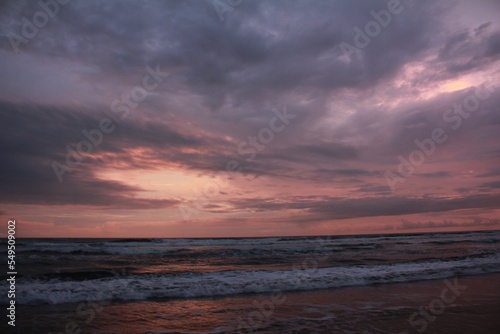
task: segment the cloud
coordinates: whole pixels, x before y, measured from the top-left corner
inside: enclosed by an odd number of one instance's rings
[[[441,222],[427,221],[429,222],[414,222],[404,219],[403,218],[400,225],[396,228],[400,230],[425,229],[431,229],[454,228],[469,228],[473,227],[477,228],[482,227],[500,227],[500,219],[496,219],[484,218],[477,217],[468,222],[456,222],[445,220]]]
[[[394,216],[421,213],[444,212],[466,209],[489,208],[496,208],[500,199],[500,194],[493,194],[489,195],[472,195],[455,198],[411,197],[400,196],[384,197],[344,198],[339,198],[326,196],[282,198],[278,199],[268,198],[252,198],[236,199],[228,201],[232,206],[231,211],[235,212],[248,210],[257,212],[276,211],[299,210],[298,219],[302,221],[324,221],[367,217]],[[289,220],[294,221],[293,216]]]
[[[417,176],[428,178],[444,178],[452,176],[452,173],[447,171],[439,171],[439,172],[414,174]]]
[[[339,219],[367,217],[403,215],[419,213],[440,212],[444,212],[472,208],[493,208],[498,207],[498,202],[500,199],[500,195],[473,195],[460,198],[438,198],[424,197],[420,198],[404,197],[389,197],[350,199],[330,199],[325,202],[318,203],[306,211],[324,219]]]
[[[361,60],[347,64],[341,60],[343,54],[339,47],[341,42],[353,42],[355,25],[362,27],[373,18],[369,11],[386,9],[386,1],[378,0],[369,3],[344,1],[329,2],[325,1],[312,2],[256,1],[240,6],[222,25],[211,2],[176,1],[120,4],[111,2],[105,5],[93,1],[71,3],[62,7],[56,17],[26,45],[22,45],[24,52],[56,58],[62,58],[93,65],[96,70],[86,76],[89,80],[112,78],[130,80],[130,70],[150,64],[159,63],[172,74],[172,78],[179,86],[203,97],[205,105],[211,109],[219,109],[228,97],[237,103],[246,103],[257,98],[264,100],[271,95],[280,95],[296,89],[313,96],[321,92],[348,87],[367,87],[385,78],[391,77],[404,65],[432,43],[432,31],[440,25],[438,17],[444,9],[430,1],[421,1],[410,6],[408,2],[404,2],[405,10],[391,21],[390,29],[386,29],[363,50]],[[35,4],[10,2],[4,9],[2,17],[5,22],[5,33],[21,31],[21,16],[30,17],[40,8]],[[3,38],[3,50],[12,51],[8,39]]]
[[[390,188],[386,185],[367,184],[360,187],[359,187],[357,191],[361,193],[374,193],[386,195],[390,194],[392,192]]]
[[[489,182],[481,184],[480,187],[483,188],[497,189],[500,188],[500,181],[491,181],[493,182]]]
[[[73,172],[64,174],[64,182],[59,183],[52,167],[54,161],[66,165],[67,145],[75,149],[78,142],[85,139],[81,132],[85,129],[90,130],[97,127],[104,114],[63,109],[56,107],[24,104],[18,105],[0,101],[0,121],[4,127],[0,134],[0,149],[2,153],[0,167],[0,181],[4,190],[0,196],[0,202],[7,203],[65,205],[81,205],[140,208],[173,206],[178,200],[151,200],[135,198],[135,195],[143,190],[139,187],[127,185],[121,182],[98,179],[96,171],[110,161],[102,153],[110,153],[124,156],[130,154],[129,149],[150,145],[164,148],[170,146],[177,148],[188,147],[195,147],[199,144],[196,139],[184,137],[166,127],[145,123],[125,124],[126,132],[122,132],[119,128],[113,133],[105,135],[100,146],[93,147],[94,155],[84,158],[81,164]]]
[[[496,31],[487,33],[491,25],[483,24],[472,31],[469,29],[455,34],[449,38],[439,52],[438,61],[442,62],[442,64],[446,64],[446,69],[451,73],[457,73],[471,70],[475,68],[485,66],[497,60],[500,53],[500,32]]]
[[[496,21],[474,12],[466,1],[402,1],[403,11],[391,17],[391,22],[348,62],[340,46],[342,42],[353,44],[357,27],[363,30],[374,19],[371,12],[387,9],[387,1],[253,1],[243,2],[221,22],[211,1],[152,1],[128,2],[74,1],[60,7],[57,15],[15,53],[7,35],[12,32],[22,34],[23,17],[30,18],[40,9],[38,2],[4,1],[0,8],[0,51],[1,61],[0,98],[0,182],[4,190],[0,197],[2,204],[86,206],[93,208],[170,208],[190,200],[185,183],[174,181],[167,197],[161,198],[151,190],[155,182],[136,183],[125,176],[132,172],[147,175],[171,171],[193,175],[193,193],[199,192],[198,177],[216,177],[232,159],[238,161],[247,179],[234,175],[220,203],[207,203],[205,211],[234,215],[246,211],[278,213],[291,222],[320,221],[498,207],[497,183],[499,150],[500,94],[498,88],[469,116],[462,116],[459,129],[453,129],[442,115],[472,94],[480,83],[498,84],[498,62],[500,58],[500,33]],[[415,141],[429,138],[435,128],[442,128],[448,136],[395,194],[386,186],[383,172],[397,168],[400,156],[405,158],[417,148]],[[74,148],[84,138],[82,131],[96,128],[103,117],[111,117],[117,127],[59,184],[52,168],[52,162],[65,163],[68,145]],[[124,120],[117,120],[110,110],[110,103],[140,84],[147,66],[158,66],[170,75]],[[296,117],[249,161],[249,153],[241,154],[239,146],[270,126],[274,108],[286,107]]]
[[[491,167],[488,172],[479,174],[475,176],[478,178],[493,177],[500,176],[500,167]]]

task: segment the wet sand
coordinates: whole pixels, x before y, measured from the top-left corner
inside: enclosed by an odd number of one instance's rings
[[[500,334],[500,273],[479,276],[451,278],[446,284],[444,280],[437,280],[324,290],[207,299],[142,301],[123,303],[118,302],[28,306],[19,306],[16,329],[18,333],[179,333],[379,333],[473,333]]]

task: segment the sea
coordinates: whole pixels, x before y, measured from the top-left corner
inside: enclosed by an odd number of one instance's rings
[[[437,293],[451,281],[473,276],[484,277],[500,272],[500,231],[342,236],[274,237],[259,238],[127,239],[17,239],[16,248],[17,279],[16,283],[17,333],[316,333],[401,333],[414,331],[407,319],[419,305],[429,303],[423,296],[430,293],[421,290],[423,285],[407,285],[412,282],[431,282]],[[411,286],[396,300],[392,293],[402,286]],[[1,293],[0,298],[1,305],[8,305],[7,293]],[[376,287],[384,287],[390,296],[384,297]]]

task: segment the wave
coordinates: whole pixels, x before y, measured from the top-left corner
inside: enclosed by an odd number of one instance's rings
[[[435,260],[423,262],[374,265],[351,265],[316,269],[292,270],[229,271],[202,273],[189,273],[162,275],[155,274],[102,277],[83,281],[56,279],[45,281],[38,279],[26,280],[19,284],[15,300],[20,304],[50,304],[73,303],[88,301],[120,300],[124,301],[154,299],[172,299],[197,298],[245,294],[268,293],[276,291],[293,291],[335,288],[376,284],[447,278],[464,275],[471,275],[500,272],[500,256],[497,254],[478,258],[469,257],[455,260]],[[6,296],[2,296],[1,302],[6,304]]]
[[[136,242],[124,244],[120,242],[115,243],[98,243],[94,244],[80,243],[55,244],[53,243],[41,243],[24,246],[19,248],[19,253],[26,252],[55,255],[57,254],[92,255],[131,255],[162,254],[175,255],[181,257],[196,257],[229,256],[245,256],[264,255],[268,254],[271,249],[274,255],[285,255],[306,254],[314,252],[323,252],[359,250],[370,249],[379,249],[385,246],[375,243],[353,243],[333,244],[329,243],[317,244],[281,244],[277,246],[274,244],[264,245],[254,245],[250,244],[244,245],[231,245],[207,247],[186,245],[184,247],[150,243],[144,244]]]
[[[152,238],[134,238],[136,239],[131,238],[128,238],[124,239],[117,239],[109,241],[107,242],[112,243],[148,243],[155,242],[156,239]]]
[[[377,247],[373,245],[426,243],[435,244],[443,244],[469,242],[480,243],[500,243],[500,231],[477,232],[441,233],[416,235],[350,236],[346,237],[332,236],[326,236],[249,238],[175,239],[159,239],[145,238],[101,240],[97,239],[85,240],[81,239],[75,240],[38,239],[22,240],[18,242],[18,252],[43,252],[85,254],[112,254],[116,255],[123,254],[151,254],[161,252],[168,252],[174,249],[182,248],[221,247],[235,248],[254,247],[271,247],[280,249],[284,247],[333,246],[341,250],[348,247],[358,247],[362,248]]]

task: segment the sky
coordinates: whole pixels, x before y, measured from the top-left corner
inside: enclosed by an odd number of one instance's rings
[[[453,1],[243,0],[185,1],[1,1],[0,10],[0,220],[17,219],[17,237],[239,237],[297,235],[408,233],[500,229],[500,4],[497,0]]]

